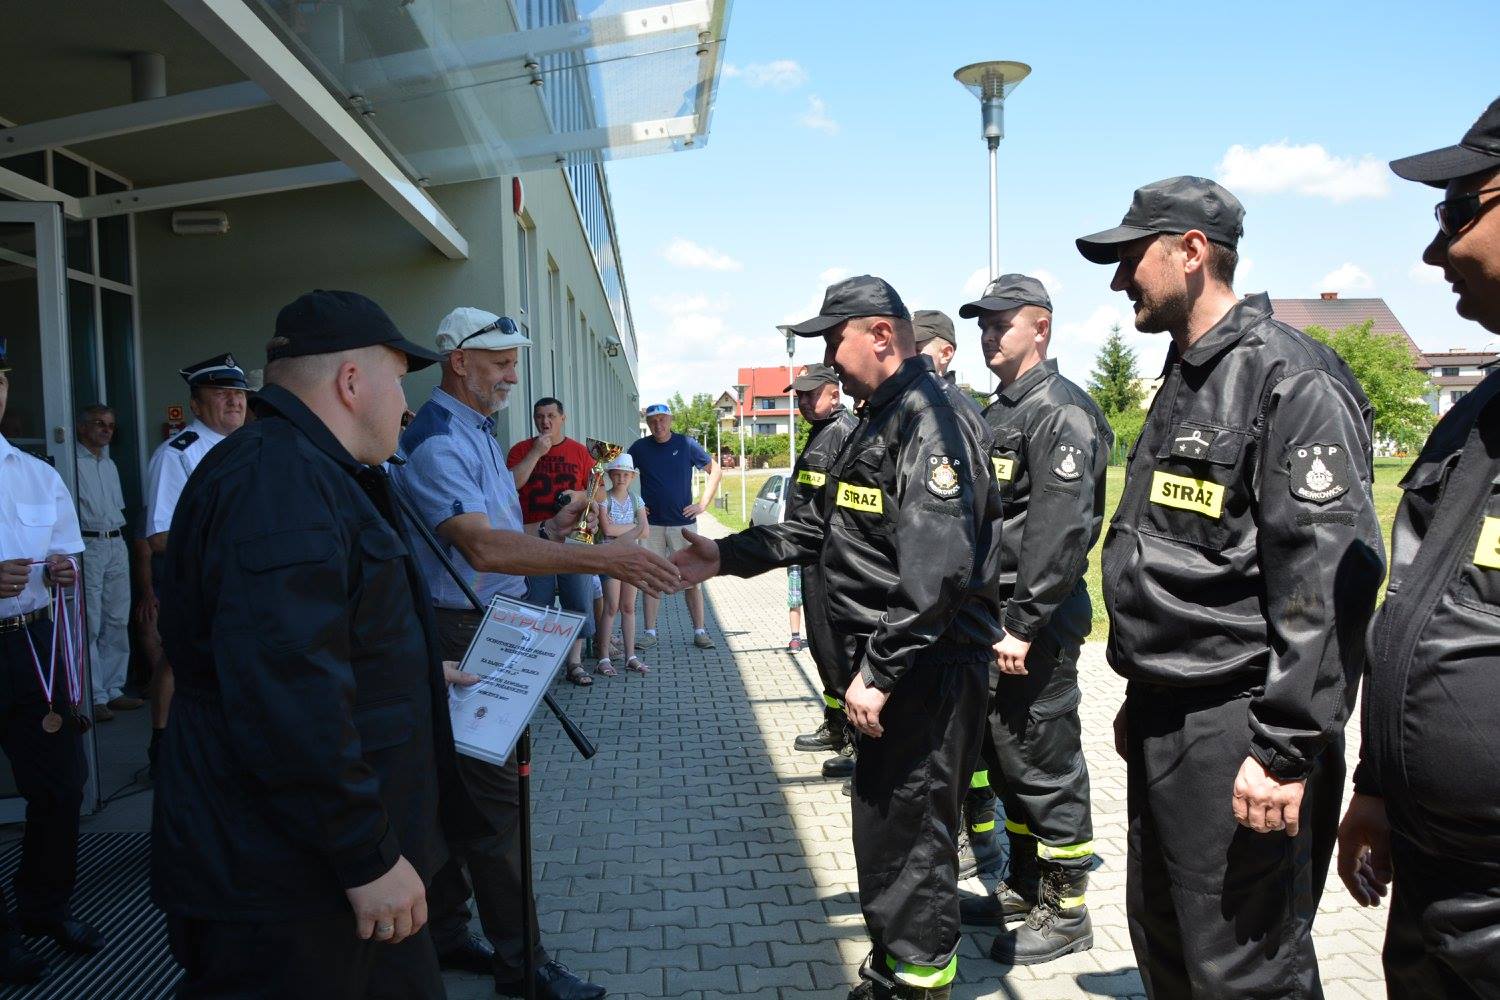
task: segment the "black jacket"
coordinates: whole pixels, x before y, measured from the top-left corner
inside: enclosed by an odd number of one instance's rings
[[[176,692],[155,788],[152,858],[153,900],[169,914],[220,920],[284,919],[348,913],[344,889],[371,882],[403,856],[428,880],[446,855],[439,818],[440,803],[455,836],[484,830],[458,783],[444,685],[428,599],[382,470],[358,464],[303,402],[283,389],[270,386],[256,401],[260,417],[210,451],[187,484],[174,516],[162,586],[161,629],[166,654],[175,669]]]
[[[752,528],[717,542],[724,574],[750,576],[774,567],[817,561],[828,588],[829,619],[836,629],[865,641],[861,669],[867,683],[888,691],[911,665],[914,653],[934,643],[987,647],[1000,639],[998,590],[1001,524],[1000,501],[988,468],[992,438],[980,412],[965,393],[937,376],[928,357],[909,358],[868,400],[844,449],[830,470],[820,502],[803,505],[795,517],[778,525]]]
[[[1429,853],[1458,861],[1500,866],[1500,581],[1500,373],[1492,373],[1443,417],[1400,485],[1404,492],[1393,527],[1388,597],[1371,628],[1360,763],[1355,774],[1356,791],[1385,797],[1392,826]]]
[[[1185,353],[1169,349],[1163,381],[1130,458],[1124,492],[1103,547],[1104,592],[1111,625],[1108,654],[1112,667],[1127,678],[1172,687],[1235,687],[1252,692],[1249,751],[1279,778],[1300,778],[1347,721],[1364,655],[1364,635],[1381,577],[1383,549],[1371,498],[1371,415],[1367,400],[1347,367],[1323,345],[1272,318],[1269,300],[1262,294],[1245,297]]]
[[[806,448],[798,458],[789,488],[785,519],[792,520],[803,505],[821,504],[829,471],[858,422],[842,405],[830,419],[813,424]],[[803,602],[810,651],[823,676],[837,678],[845,685],[855,669],[853,643],[835,629],[829,619],[827,582],[815,559],[802,566]],[[842,698],[841,691],[824,693]],[[821,522],[821,510],[811,516]]]
[[[1049,626],[1059,639],[1070,643],[1082,640],[1091,630],[1092,606],[1084,580],[1087,558],[1101,531],[1105,499],[1105,478],[1114,438],[1105,416],[1088,394],[1058,373],[1056,360],[1045,360],[999,391],[983,414],[994,432],[993,468],[1005,513],[999,590],[1006,606],[1002,623],[1009,634],[1030,642]]]

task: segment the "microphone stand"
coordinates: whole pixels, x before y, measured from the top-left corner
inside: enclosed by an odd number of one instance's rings
[[[533,939],[537,932],[532,925],[534,910],[534,881],[532,859],[531,815],[529,798],[531,770],[530,728],[528,724],[521,732],[515,751],[518,773],[518,833],[521,848],[522,914],[522,936],[524,944],[524,966],[523,995],[526,1000],[535,1000],[535,947]],[[475,611],[484,614],[485,606],[468,582],[455,566],[429,528],[423,523],[393,483],[390,493],[401,511],[472,605]],[[555,700],[549,690],[542,698],[584,760],[593,759],[598,749]]]

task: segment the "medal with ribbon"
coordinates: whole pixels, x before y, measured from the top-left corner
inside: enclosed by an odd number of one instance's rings
[[[58,713],[54,696],[58,655],[61,646],[67,696],[71,713],[83,729],[77,709],[82,699],[82,675],[84,636],[81,589],[76,581],[79,571],[77,560],[68,555],[67,560],[74,572],[75,583],[71,586],[54,585],[52,596],[52,626],[51,647],[45,672],[29,631],[23,630],[30,648],[35,672],[49,709],[41,723],[42,729],[49,734],[60,732],[64,718]]]

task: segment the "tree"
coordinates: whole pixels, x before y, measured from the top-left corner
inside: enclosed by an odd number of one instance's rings
[[[1331,332],[1323,327],[1309,326],[1305,333],[1330,347],[1345,361],[1363,389],[1375,411],[1374,430],[1378,448],[1382,443],[1402,451],[1414,450],[1422,444],[1435,422],[1431,406],[1422,398],[1433,389],[1428,377],[1416,367],[1404,339],[1395,335],[1374,334],[1372,319]]]
[[[1088,391],[1107,417],[1136,410],[1145,396],[1139,384],[1135,353],[1126,346],[1119,324],[1115,324],[1096,358],[1096,368],[1091,374]]]
[[[714,429],[718,419],[714,397],[707,393],[695,393],[690,403],[685,401],[679,391],[667,402],[673,413],[673,429],[677,432],[693,438],[711,452],[714,441]]]

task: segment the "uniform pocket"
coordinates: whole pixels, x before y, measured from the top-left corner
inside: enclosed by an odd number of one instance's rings
[[[362,750],[367,753],[403,745],[409,742],[416,728],[412,700],[404,697],[354,707],[353,716],[355,727],[360,736]]]
[[[1146,503],[1141,513],[1141,531],[1214,552],[1220,551],[1229,540],[1232,517],[1244,511],[1248,503],[1233,490],[1240,478],[1238,469],[1248,437],[1246,433],[1185,420],[1175,425],[1158,447]]]
[[[369,650],[389,638],[416,627],[416,616],[404,559],[408,550],[399,537],[384,523],[374,523],[361,528],[357,540],[361,559],[356,588],[352,598],[353,613],[351,621],[356,650]]]

